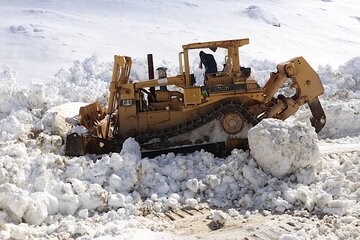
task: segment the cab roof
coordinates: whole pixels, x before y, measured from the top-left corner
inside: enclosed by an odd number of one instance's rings
[[[245,39],[224,40],[218,41],[205,42],[193,43],[187,44],[182,46],[183,50],[195,49],[208,48],[215,49],[219,47],[222,48],[236,47],[240,47],[244,45],[249,44],[249,39],[247,38],[243,38]]]

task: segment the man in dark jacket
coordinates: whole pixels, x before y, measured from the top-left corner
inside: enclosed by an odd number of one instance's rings
[[[199,55],[200,57],[200,66],[199,66],[202,70],[202,65],[206,66],[205,67],[205,78],[208,73],[217,73],[217,64],[213,56],[214,55],[208,54],[204,53],[206,52],[200,51]]]

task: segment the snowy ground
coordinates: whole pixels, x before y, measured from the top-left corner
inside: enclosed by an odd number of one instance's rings
[[[42,238],[65,239],[123,239],[220,238],[231,238],[242,236],[249,238],[296,239],[330,238],[351,239],[360,238],[360,113],[360,34],[360,11],[358,1],[259,1],[255,4],[251,1],[113,1],[100,0],[86,1],[16,1],[5,0],[0,2],[0,57],[2,65],[0,71],[0,239],[25,239]],[[131,78],[146,79],[145,53],[155,53],[156,65],[167,65],[169,75],[177,72],[177,53],[183,43],[236,38],[250,37],[251,43],[242,50],[243,63],[252,67],[255,76],[263,85],[276,63],[302,54],[319,73],[327,91],[321,99],[327,118],[327,124],[317,138],[308,124],[309,112],[306,106],[285,123],[267,121],[258,126],[274,131],[263,139],[251,153],[235,150],[227,159],[219,159],[206,152],[197,152],[184,156],[170,154],[151,159],[140,157],[137,144],[130,139],[122,152],[103,156],[96,162],[93,156],[70,158],[64,156],[63,138],[68,130],[63,117],[75,114],[82,102],[98,101],[106,104],[108,85],[112,70],[112,54],[127,54],[135,57]],[[274,162],[290,164],[284,171],[276,172],[269,166]],[[276,140],[283,154],[275,155],[269,143]],[[71,112],[58,112],[55,106],[72,106]],[[192,64],[195,72],[198,59],[194,55]],[[264,156],[254,154],[263,151],[270,157],[264,161]],[[183,211],[183,206],[191,209],[191,215]],[[307,161],[306,167],[296,161]]]
[[[18,71],[18,82],[26,84],[33,80],[48,80],[61,66],[69,66],[74,60],[87,58],[93,54],[97,55],[101,61],[111,62],[113,54],[129,55],[136,58],[145,58],[147,53],[155,53],[155,63],[159,64],[164,60],[170,61],[168,65],[177,65],[177,54],[181,49],[182,44],[195,42],[249,37],[252,44],[241,49],[242,61],[247,64],[253,59],[260,60],[266,59],[277,62],[284,61],[299,55],[308,59],[311,65],[328,64],[335,67],[354,57],[360,56],[360,37],[358,33],[360,25],[360,7],[355,0],[336,1],[306,0],[300,3],[296,1],[255,1],[245,0],[241,1],[231,0],[224,1],[212,0],[175,1],[155,0],[150,1],[142,0],[94,0],[90,1],[80,0],[75,3],[70,0],[57,1],[53,0],[42,1],[32,0],[1,0],[0,5],[0,64],[6,64]]]

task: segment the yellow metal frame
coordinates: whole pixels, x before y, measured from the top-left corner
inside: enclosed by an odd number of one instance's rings
[[[240,70],[239,47],[249,44],[249,40],[250,39],[247,38],[243,39],[228,40],[220,41],[216,41],[196,43],[187,44],[182,46],[183,50],[184,61],[185,71],[185,85],[186,87],[190,86],[190,77],[189,60],[189,56],[188,51],[190,50],[208,48],[215,50],[218,48],[223,48],[227,49],[228,53],[228,57],[229,61],[231,61],[233,65],[232,68],[232,73],[238,73]],[[182,62],[180,59],[180,66],[182,66]]]

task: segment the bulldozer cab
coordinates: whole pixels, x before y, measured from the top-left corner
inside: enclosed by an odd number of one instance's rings
[[[180,71],[185,77],[185,87],[191,86],[194,81],[193,74],[190,73],[189,60],[189,51],[192,50],[210,49],[214,52],[219,48],[225,49],[227,53],[223,70],[216,73],[208,73],[205,77],[204,85],[209,86],[225,84],[234,84],[246,81],[249,76],[251,71],[250,68],[245,68],[240,66],[239,51],[239,47],[244,45],[249,44],[249,38],[243,39],[218,41],[195,43],[188,44],[182,46],[183,51],[179,53],[179,61]]]

